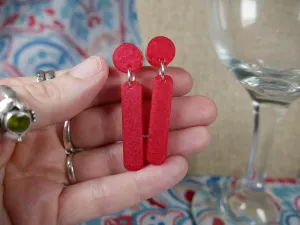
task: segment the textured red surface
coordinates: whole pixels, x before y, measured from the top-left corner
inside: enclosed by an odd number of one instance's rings
[[[163,36],[159,36],[154,38],[149,42],[146,52],[147,60],[153,67],[159,68],[161,67],[161,62],[163,61],[165,66],[166,66],[174,59],[176,50],[175,51],[175,46],[173,42],[168,38]]]
[[[172,98],[173,81],[171,77],[166,75],[164,81],[162,80],[161,76],[156,76],[154,80],[152,97],[150,118],[148,139],[147,154],[146,158],[148,163],[156,165],[162,164],[166,160],[168,144],[168,137],[170,118]]]
[[[115,67],[120,71],[124,73],[128,73],[128,68],[130,68],[132,72],[136,72],[142,67],[143,63],[143,55],[140,49],[138,48],[134,45],[130,43],[124,43],[117,47],[114,52],[112,57]]]
[[[142,96],[142,86],[136,82],[132,82],[132,86],[130,88],[127,82],[122,85],[121,89],[122,103],[122,124],[123,140],[124,166],[127,170],[131,171],[135,171],[140,169],[144,167],[145,163],[144,142],[143,135],[143,131]]]

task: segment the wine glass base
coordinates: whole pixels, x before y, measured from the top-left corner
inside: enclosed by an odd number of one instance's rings
[[[201,225],[221,224],[220,225],[226,224],[226,217],[225,219],[226,214],[219,210],[218,199],[216,198],[212,195],[207,194],[203,194],[203,189],[201,194],[200,192],[199,192],[195,194],[194,198],[193,199],[191,210],[193,216],[194,222],[194,224]]]
[[[203,187],[195,193],[191,206],[191,212],[194,220],[194,224],[200,225],[223,225],[227,224],[234,225],[238,225],[228,216],[226,212],[222,211],[221,208],[222,192],[224,191],[220,186],[220,184],[214,184]],[[249,225],[246,222],[245,225]],[[243,223],[238,223],[241,224]]]
[[[273,225],[278,224],[279,209],[276,204],[268,194],[260,189],[252,189],[250,184],[241,179],[237,182],[232,182],[230,180],[223,180],[219,182],[208,182],[208,185],[203,187],[196,192],[193,198],[191,206],[191,211],[195,224],[199,224],[204,225],[208,224],[233,225]]]
[[[233,189],[231,193],[225,197],[224,195],[222,205],[221,207],[225,213],[229,215],[233,220],[238,222],[241,221],[249,221],[249,224],[258,225],[263,225],[267,224],[269,225],[278,224],[277,220],[278,214],[278,210],[275,203],[272,200],[267,194],[266,192],[262,191],[254,190],[247,187],[238,187],[240,188]]]

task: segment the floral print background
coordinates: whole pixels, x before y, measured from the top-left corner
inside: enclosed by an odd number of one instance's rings
[[[134,0],[0,0],[0,77],[13,77],[34,75],[37,70],[56,70],[69,68],[91,55],[103,55],[111,66],[111,53],[120,43],[130,42],[142,48]],[[220,191],[220,187],[234,185],[234,180],[230,178],[206,177],[198,177],[185,179],[175,187],[156,197],[143,202],[133,208],[122,211],[116,214],[85,222],[81,225],[169,225],[173,224],[194,225],[217,225],[234,224],[222,216],[218,211],[216,205]],[[278,223],[283,225],[300,225],[300,185],[293,180],[269,180],[267,184],[268,191],[278,210]],[[210,202],[211,206],[193,208],[191,203],[196,193]]]
[[[78,63],[90,55],[100,55],[104,56],[111,66],[111,56],[113,51],[120,43],[127,42],[134,43],[141,48],[141,40],[140,38],[134,0],[0,0],[0,77],[10,77],[34,75],[36,71],[40,69],[45,70],[51,69],[56,70],[68,68]]]

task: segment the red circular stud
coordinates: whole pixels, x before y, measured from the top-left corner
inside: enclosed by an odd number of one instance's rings
[[[115,50],[112,57],[115,67],[120,71],[124,73],[127,73],[129,68],[130,68],[132,72],[136,72],[142,67],[143,63],[143,55],[140,49],[138,48],[134,45],[130,43],[123,43],[115,49]]]
[[[146,54],[148,62],[153,66],[157,68],[161,68],[161,62],[164,62],[165,67],[166,66],[174,59],[175,55],[175,46],[173,42],[168,38],[163,36],[159,36],[154,38],[149,42],[149,43],[147,47]]]

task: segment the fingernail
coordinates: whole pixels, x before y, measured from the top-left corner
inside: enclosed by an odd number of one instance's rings
[[[102,62],[99,58],[92,56],[85,60],[81,63],[77,65],[71,69],[71,74],[75,77],[83,79],[91,77],[95,75],[101,71],[102,69]]]

